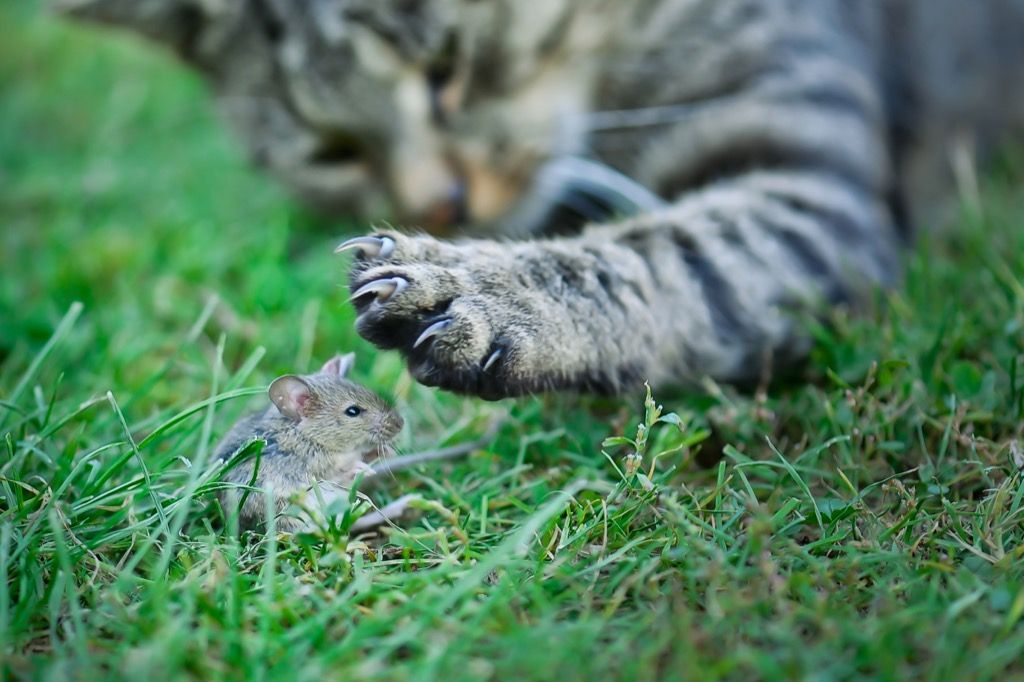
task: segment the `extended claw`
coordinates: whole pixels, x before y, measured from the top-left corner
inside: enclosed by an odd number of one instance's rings
[[[374,258],[387,258],[393,253],[395,246],[394,240],[388,237],[381,237],[363,236],[347,240],[335,248],[335,253],[340,253],[352,249],[358,249],[360,254],[365,257]]]
[[[400,277],[393,277],[371,281],[364,285],[354,292],[350,298],[353,301],[363,296],[371,293],[375,294],[377,301],[385,301],[404,290],[408,287],[408,281]]]
[[[451,318],[445,318],[432,324],[425,329],[414,342],[413,349],[418,347],[429,339],[450,327],[453,322]]]
[[[497,361],[503,354],[503,350],[499,348],[492,353],[487,359],[484,364],[482,368],[482,372],[487,372]]]

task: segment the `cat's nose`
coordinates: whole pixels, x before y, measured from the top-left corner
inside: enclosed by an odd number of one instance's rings
[[[467,209],[465,184],[461,181],[455,181],[445,196],[430,206],[421,220],[426,228],[443,228],[456,226],[466,223],[468,218]]]
[[[401,220],[415,226],[435,230],[447,228],[467,221],[467,189],[462,176],[444,154],[432,154],[427,150],[422,150],[422,154],[412,154],[415,149],[403,151],[392,160],[390,172],[390,189]]]

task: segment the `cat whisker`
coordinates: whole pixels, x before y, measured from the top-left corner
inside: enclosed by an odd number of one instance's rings
[[[577,156],[568,156],[555,159],[544,166],[539,173],[540,182],[579,192],[609,205],[616,214],[631,215],[639,212],[656,210],[667,205],[664,200],[639,183],[616,170],[599,162]]]
[[[583,127],[589,132],[597,132],[670,125],[677,123],[722,102],[726,97],[720,97],[699,102],[628,109],[591,112],[581,115]]]
[[[567,209],[587,222],[597,222],[654,210],[665,206],[666,202],[649,190],[630,178],[609,167],[592,160],[576,156],[564,156],[549,161],[539,172],[532,188],[531,195],[535,201],[539,199],[545,204],[542,213],[534,206],[535,225],[542,226],[557,217],[555,211],[559,208]]]

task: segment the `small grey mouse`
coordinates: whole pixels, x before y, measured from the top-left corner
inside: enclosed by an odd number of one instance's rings
[[[266,410],[243,418],[227,434],[214,453],[214,461],[225,463],[243,446],[256,438],[265,441],[256,472],[256,458],[240,463],[225,474],[224,481],[272,492],[279,513],[298,495],[306,495],[306,502],[329,501],[347,493],[346,487],[352,483],[360,472],[374,473],[367,460],[383,459],[393,439],[403,427],[403,420],[396,410],[372,391],[345,378],[355,361],[352,353],[330,359],[317,373],[303,376],[286,375],[273,380],[267,392],[273,405]],[[252,527],[266,518],[265,495],[251,492],[240,509],[240,522],[243,527]],[[244,488],[232,488],[221,492],[221,500],[226,510],[236,507],[244,495]],[[389,504],[390,516],[368,518],[357,530],[384,522],[403,511],[411,496],[401,505]],[[299,519],[281,516],[276,524],[279,529],[293,531],[308,524]]]

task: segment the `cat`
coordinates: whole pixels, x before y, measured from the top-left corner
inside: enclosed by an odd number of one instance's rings
[[[311,202],[345,215],[391,217],[435,235],[384,230],[342,245],[356,253],[350,280],[361,335],[380,347],[400,350],[415,378],[426,384],[491,399],[552,390],[617,393],[641,382],[746,381],[805,358],[810,344],[802,317],[831,305],[857,305],[876,288],[898,284],[901,254],[922,214],[944,194],[956,169],[969,176],[972,150],[988,150],[1024,123],[1024,0],[304,0],[65,0],[68,11],[92,19],[128,26],[170,46],[204,76],[254,159]]]

